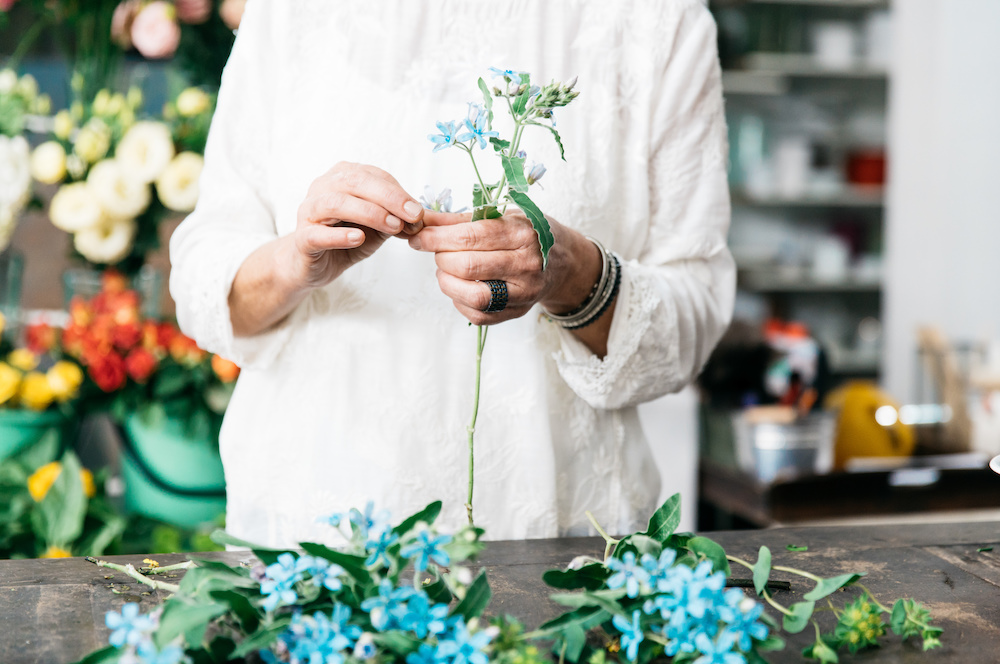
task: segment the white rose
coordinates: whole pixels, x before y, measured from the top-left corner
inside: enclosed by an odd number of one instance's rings
[[[122,165],[125,172],[132,178],[145,183],[151,183],[156,179],[174,156],[174,146],[169,128],[161,122],[142,121],[133,125],[123,137],[116,150],[115,157]]]
[[[169,209],[179,212],[190,212],[194,210],[199,194],[199,180],[204,164],[203,156],[193,152],[183,152],[178,155],[170,162],[156,182],[156,188],[159,199]]]
[[[74,152],[88,164],[92,164],[104,158],[107,154],[110,147],[111,132],[107,125],[100,119],[95,117],[90,120],[80,130],[74,140]]]
[[[10,209],[12,215],[16,216],[28,201],[31,193],[30,151],[26,139],[22,136],[9,137],[0,135],[0,205]]]
[[[31,174],[36,180],[45,184],[54,184],[62,181],[66,174],[66,153],[61,144],[55,141],[48,141],[38,146],[32,153],[30,164]]]
[[[200,114],[207,110],[210,104],[210,99],[207,93],[200,89],[192,87],[184,90],[178,95],[176,102],[177,112],[183,117],[192,117]]]
[[[122,164],[116,160],[108,159],[93,165],[87,178],[87,185],[99,203],[106,216],[116,218],[133,218],[143,212],[149,205],[151,198],[149,186],[143,182],[129,176]]]
[[[61,186],[51,200],[49,211],[50,220],[56,227],[67,232],[74,233],[94,227],[101,223],[103,216],[100,204],[85,182],[78,182]]]
[[[131,250],[137,229],[137,223],[133,218],[125,219],[109,219],[93,228],[77,232],[74,237],[74,247],[86,259],[92,263],[101,264],[113,264],[125,258]]]
[[[18,78],[15,72],[10,69],[0,70],[0,93],[9,93],[15,88]]]

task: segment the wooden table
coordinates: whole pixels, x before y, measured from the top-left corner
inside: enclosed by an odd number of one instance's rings
[[[768,545],[776,562],[827,576],[853,571],[867,571],[866,585],[886,604],[901,596],[912,596],[931,607],[936,622],[944,628],[943,649],[923,654],[915,643],[889,638],[887,647],[853,657],[842,655],[841,662],[959,662],[969,664],[1000,662],[1000,522],[917,526],[796,528],[715,533],[711,534],[729,553],[753,561],[760,545]],[[65,664],[108,642],[103,615],[129,601],[137,601],[146,611],[162,599],[162,593],[143,594],[146,589],[126,577],[78,559],[0,561],[0,661],[4,664]],[[549,591],[540,579],[544,570],[563,566],[578,554],[601,555],[603,543],[590,538],[492,543],[479,561],[487,568],[494,594],[491,613],[512,613],[533,627],[561,610],[547,599]],[[808,631],[791,641],[787,650],[772,657],[774,662],[803,662],[798,652],[811,638]],[[792,578],[792,590],[775,596],[787,605],[810,588]],[[140,564],[144,555],[111,557],[115,562]],[[128,584],[132,589],[120,595],[110,591],[108,584]],[[156,555],[163,565],[183,560],[182,555]],[[246,556],[238,553],[211,554],[233,562]],[[787,553],[788,544],[809,546],[808,552]],[[993,552],[978,552],[978,548],[994,546]],[[747,576],[738,567],[733,572],[738,576]]]

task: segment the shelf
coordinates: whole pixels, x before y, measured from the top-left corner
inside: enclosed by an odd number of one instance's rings
[[[746,290],[762,293],[869,293],[878,294],[881,290],[881,283],[877,281],[863,281],[849,280],[833,282],[816,281],[810,278],[792,279],[741,273],[738,286]]]
[[[792,79],[873,81],[883,84],[888,78],[888,72],[884,68],[872,67],[862,62],[852,66],[835,68],[822,65],[811,54],[766,53],[761,52],[749,54],[743,58],[742,67],[722,71],[722,82],[724,93],[732,95],[784,95],[790,91]]]
[[[742,191],[735,191],[731,193],[733,206],[746,207],[817,208],[879,209],[884,206],[884,197],[882,191],[870,192],[854,190],[848,190],[840,193],[827,196],[815,195],[809,195],[798,197],[788,197],[774,196],[762,197],[752,196]]]

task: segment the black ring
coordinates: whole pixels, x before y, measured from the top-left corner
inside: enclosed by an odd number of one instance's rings
[[[489,286],[490,290],[490,300],[487,306],[483,311],[486,313],[495,313],[503,311],[506,308],[508,300],[508,291],[506,282],[501,280],[487,280],[483,282]]]

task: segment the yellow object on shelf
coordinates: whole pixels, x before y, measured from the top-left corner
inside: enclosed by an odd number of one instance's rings
[[[910,426],[899,421],[898,414],[900,405],[874,384],[862,381],[853,381],[834,391],[826,398],[825,408],[839,410],[839,415],[834,450],[834,469],[843,469],[848,459],[855,457],[898,457],[911,455],[915,445],[914,432]]]

